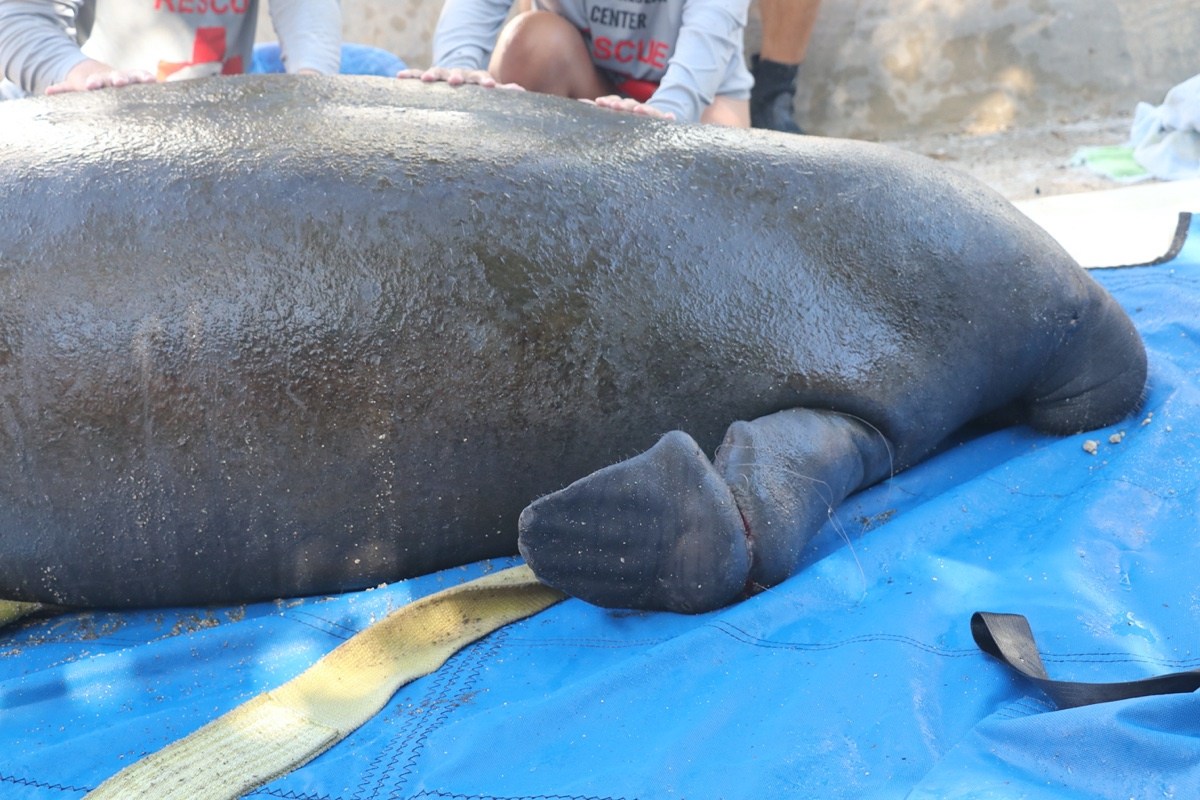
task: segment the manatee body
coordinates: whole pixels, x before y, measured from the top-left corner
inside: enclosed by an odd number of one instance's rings
[[[868,144],[659,123],[545,96],[365,78],[296,79],[271,76],[196,81],[3,103],[0,126],[0,597],[78,605],[128,606],[239,601],[358,588],[517,550],[521,511],[521,550],[544,578],[601,604],[704,610],[791,574],[800,546],[829,504],[807,502],[818,479],[843,495],[920,459],[968,420],[1005,409],[1049,432],[1075,431],[1115,422],[1136,407],[1145,381],[1145,351],[1123,311],[1051,239],[996,195],[932,162]]]

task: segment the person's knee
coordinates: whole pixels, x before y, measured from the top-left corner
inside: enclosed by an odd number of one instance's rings
[[[505,27],[500,36],[489,69],[493,76],[502,83],[517,83],[530,90],[557,93],[563,78],[575,70],[593,70],[586,44],[581,33],[567,20],[554,12],[531,10],[516,15]]]

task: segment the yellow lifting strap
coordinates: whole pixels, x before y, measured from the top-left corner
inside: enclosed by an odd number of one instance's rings
[[[41,605],[37,603],[30,603],[4,600],[0,600],[0,629],[9,624],[40,609]]]
[[[429,596],[396,611],[343,643],[294,679],[243,704],[182,739],[130,765],[85,796],[85,800],[110,800],[114,798],[155,798],[159,800],[232,800],[316,757],[376,714],[402,685],[434,671],[462,647],[511,622],[533,615],[565,598],[563,594],[540,583],[527,566],[503,570]]]

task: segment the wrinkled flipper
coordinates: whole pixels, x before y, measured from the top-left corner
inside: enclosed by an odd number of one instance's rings
[[[654,447],[635,457],[602,469],[529,505],[520,516],[520,551],[541,581],[600,606],[657,609],[699,612],[730,603],[743,592],[750,570],[750,557],[743,524],[731,491],[692,438],[677,430],[662,437]]]
[[[714,466],[691,438],[680,431],[669,433],[647,452],[601,470],[534,502],[520,515],[520,551],[542,581],[601,606],[658,609],[695,613],[719,608],[755,589],[776,584],[793,573],[803,547],[844,496],[887,475],[891,448],[882,436],[858,420],[830,412],[794,409],[730,426]]]
[[[891,445],[882,434],[859,419],[832,412],[791,409],[750,421],[731,424],[717,454],[715,466],[729,485],[749,531],[754,557],[750,579],[752,588],[760,590],[780,583],[794,573],[805,545],[848,495],[891,474]]]
[[[1141,337],[1129,317],[1113,298],[1097,285],[1089,284],[1089,301],[1067,330],[1058,349],[1047,362],[1039,379],[1032,385],[1024,398],[1029,424],[1041,431],[1061,435],[1068,435],[1114,424],[1137,410],[1143,401],[1147,376],[1147,356]]]

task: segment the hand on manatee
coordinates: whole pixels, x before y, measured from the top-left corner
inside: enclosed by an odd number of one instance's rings
[[[475,69],[439,67],[435,66],[424,70],[412,68],[399,71],[396,77],[400,79],[419,79],[427,83],[438,82],[444,82],[452,86],[471,84],[478,85],[485,88],[498,88],[519,90],[523,91],[524,87],[514,83],[500,84],[487,70]]]
[[[153,74],[145,70],[118,70],[104,63],[91,59],[87,59],[74,66],[67,74],[63,81],[49,86],[45,93],[50,95],[115,87],[144,83],[153,83],[157,80]]]
[[[639,115],[647,116],[659,119],[674,121],[676,116],[670,112],[665,112],[644,103],[640,103],[636,100],[618,95],[607,95],[591,100],[585,99],[581,101],[606,109]]]

